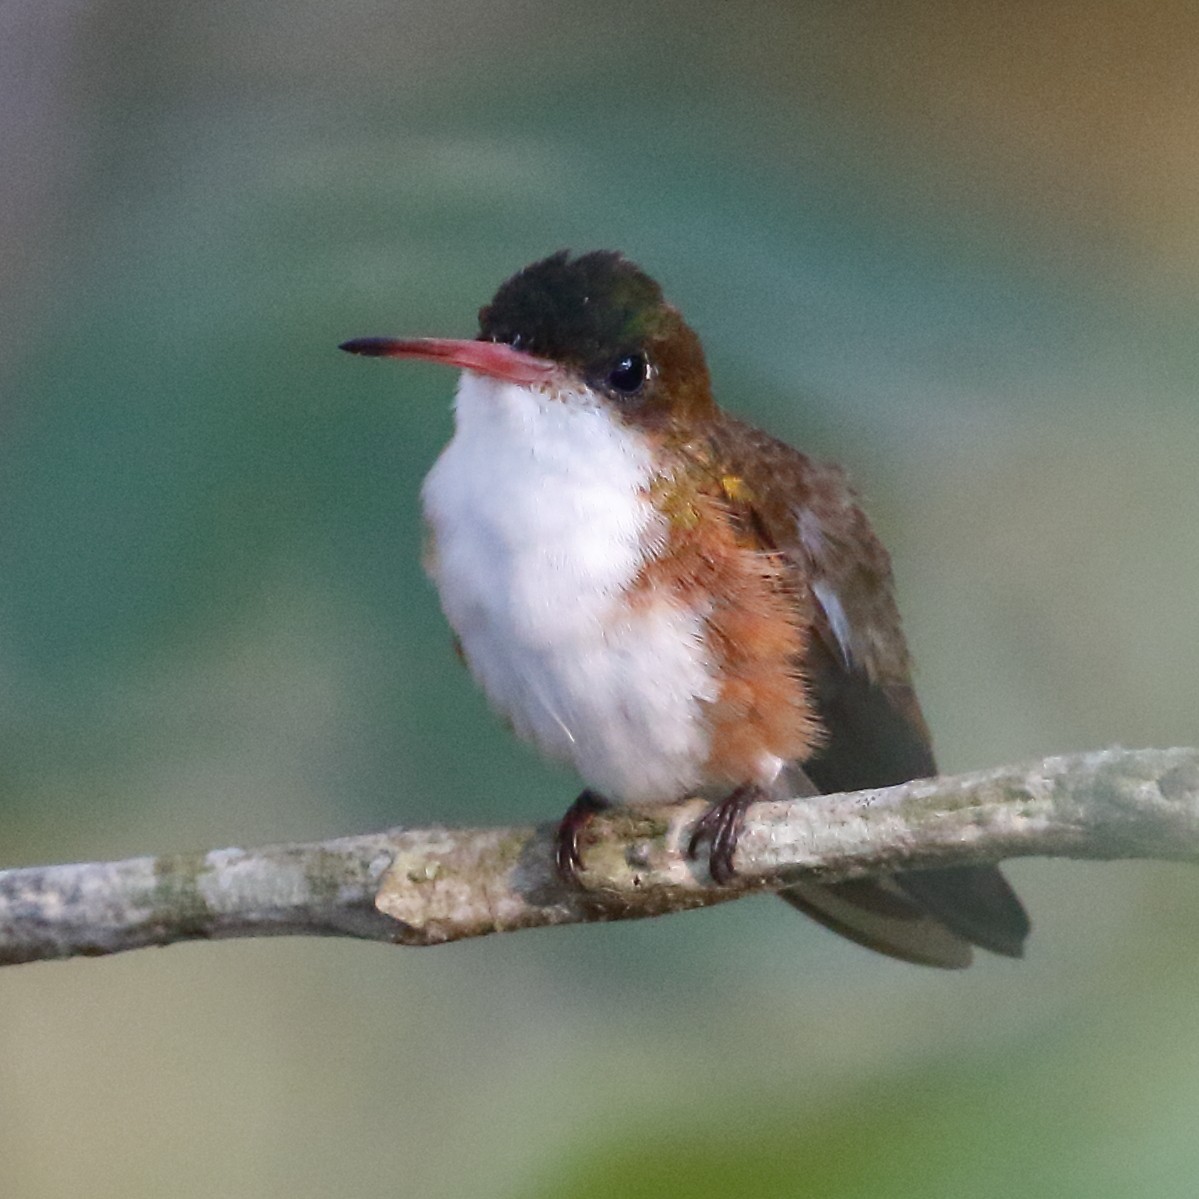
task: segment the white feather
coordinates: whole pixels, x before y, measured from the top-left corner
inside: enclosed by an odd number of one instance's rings
[[[701,783],[710,739],[702,705],[716,698],[717,686],[704,639],[704,613],[663,595],[630,607],[626,592],[668,530],[647,496],[655,470],[650,446],[641,434],[618,421],[597,396],[520,386],[464,372],[457,394],[455,435],[426,479],[422,494],[435,545],[430,567],[447,619],[460,640],[466,660],[491,701],[519,733],[549,755],[572,763],[588,785],[614,800],[629,802],[674,798]]]
[[[820,520],[810,508],[800,506],[795,513],[799,540],[808,557],[807,572],[811,580],[811,591],[823,611],[838,645],[845,665],[851,668],[856,664],[853,631],[838,593],[824,576],[827,541]]]
[[[854,653],[851,627],[838,594],[826,580],[818,579],[811,584],[811,590],[824,612],[832,632],[839,646],[845,665],[852,668],[854,664]]]

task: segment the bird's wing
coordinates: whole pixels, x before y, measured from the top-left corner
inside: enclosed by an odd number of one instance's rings
[[[910,680],[910,665],[894,595],[890,561],[839,468],[813,461],[789,446],[728,417],[714,428],[710,450],[730,512],[749,541],[782,557],[797,593],[809,595],[814,631],[801,665],[826,733],[824,744],[788,782],[824,793],[890,785],[937,773],[930,736]],[[875,950],[909,961],[952,968],[969,964],[971,944],[1008,956],[1020,956],[1029,925],[1024,909],[997,867],[961,867],[819,886],[804,885],[779,892],[785,900],[835,930]]]

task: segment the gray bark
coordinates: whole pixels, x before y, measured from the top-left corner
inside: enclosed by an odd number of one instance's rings
[[[1189,749],[1127,751],[1113,749],[866,791],[756,804],[749,810],[736,855],[737,879],[721,888],[682,853],[690,827],[704,806],[700,800],[639,810],[614,809],[596,817],[583,836],[583,867],[576,886],[562,883],[553,869],[553,825],[483,829],[399,829],[323,842],[0,871],[0,965],[105,953],[189,940],[291,934],[349,936],[405,945],[429,945],[491,933],[558,924],[645,917],[700,907],[800,881],[831,881],[910,868],[989,863],[1017,856],[1199,860],[1199,751]]]

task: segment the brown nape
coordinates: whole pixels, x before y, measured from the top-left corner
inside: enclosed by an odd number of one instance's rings
[[[668,520],[667,542],[642,569],[628,596],[634,604],[648,605],[668,596],[681,606],[705,612],[705,634],[719,684],[718,697],[707,707],[712,737],[706,769],[711,780],[738,784],[760,781],[763,756],[770,755],[783,760],[805,760],[821,742],[821,727],[796,664],[802,660],[807,636],[806,600],[789,587],[779,558],[740,543],[725,502],[711,491],[720,487],[720,480],[696,479],[694,472],[682,466],[672,474],[658,477],[649,498]]]

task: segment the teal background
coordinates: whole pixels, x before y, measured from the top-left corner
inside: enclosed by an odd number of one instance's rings
[[[620,247],[657,276],[704,338],[721,402],[798,445],[849,464],[894,555],[921,694],[947,770],[1109,745],[1196,744],[1199,440],[1196,317],[1199,20],[1188,5],[597,3],[581,6],[530,0],[164,5],[23,0],[0,9],[0,862],[9,865],[321,837],[401,823],[544,820],[564,809],[578,783],[508,738],[458,665],[419,560],[418,482],[449,434],[452,377],[431,367],[355,362],[334,347],[354,334],[471,334],[476,309],[512,270],[557,248]],[[556,930],[418,952],[306,940],[209,945],[5,971],[0,977],[0,1172],[5,1196],[596,1196],[1193,1196],[1199,1179],[1198,875],[1184,866],[1033,861],[1010,866],[1037,925],[1025,963],[987,959],[954,977],[869,956],[765,899],[657,922]]]

